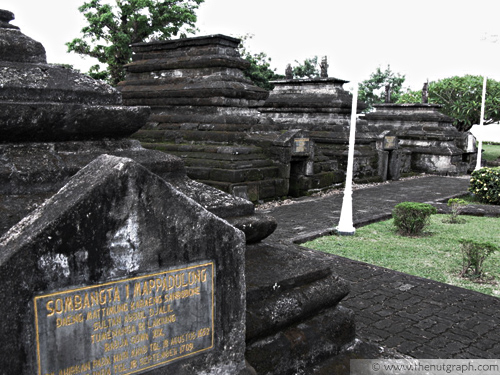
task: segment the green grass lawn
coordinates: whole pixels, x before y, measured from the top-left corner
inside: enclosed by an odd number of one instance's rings
[[[484,158],[484,160],[491,161],[497,160],[500,156],[500,144],[495,144],[483,143],[482,147],[483,147],[484,152],[482,154],[482,158]]]
[[[410,274],[500,297],[500,251],[491,255],[485,262],[485,276],[482,281],[476,282],[458,275],[462,267],[462,256],[459,242],[461,238],[493,243],[500,247],[500,219],[463,216],[466,220],[466,224],[450,224],[442,222],[448,215],[433,215],[423,237],[404,237],[397,234],[392,220],[376,223],[357,229],[354,236],[326,236],[302,245],[314,249]]]

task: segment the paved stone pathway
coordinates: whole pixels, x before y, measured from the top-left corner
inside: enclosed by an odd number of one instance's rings
[[[351,293],[341,304],[355,311],[357,322],[357,334],[361,340],[378,344],[417,358],[500,358],[500,299],[464,289],[332,255],[331,260],[333,268],[338,275],[351,282]],[[432,176],[418,179],[393,182],[355,191],[353,195],[353,213],[355,226],[364,224],[389,217],[393,207],[401,201],[414,201],[434,203],[465,193],[468,186],[468,179]],[[278,230],[265,241],[286,243],[291,240],[301,242],[330,232],[337,223],[342,202],[342,194],[324,198],[304,199],[297,203],[266,210],[278,220]],[[500,214],[500,207],[490,210],[489,214]]]

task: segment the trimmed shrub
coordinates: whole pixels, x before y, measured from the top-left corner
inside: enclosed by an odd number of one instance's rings
[[[438,211],[431,204],[412,202],[403,202],[397,205],[396,205],[392,213],[394,224],[397,228],[400,234],[406,236],[413,236],[420,235],[425,227],[429,222],[430,216]]]
[[[486,258],[494,252],[498,250],[497,246],[488,242],[478,242],[471,240],[466,240],[462,239],[460,241],[462,253],[462,270],[460,273],[461,277],[480,278],[484,272],[483,265]]]
[[[469,192],[473,193],[478,198],[480,202],[491,204],[500,205],[500,167],[493,168],[482,168],[476,171],[472,172],[470,182]]]

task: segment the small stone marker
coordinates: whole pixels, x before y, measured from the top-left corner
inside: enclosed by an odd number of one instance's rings
[[[310,151],[310,139],[308,138],[295,138],[294,141],[293,145],[292,154],[308,154]]]
[[[397,148],[397,146],[398,140],[396,136],[385,136],[384,138],[383,149],[386,150],[393,150]]]

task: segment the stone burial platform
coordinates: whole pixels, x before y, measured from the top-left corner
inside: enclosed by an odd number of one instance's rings
[[[144,147],[161,151],[181,157],[185,163],[188,177],[233,194],[255,201],[280,197],[288,194],[289,169],[275,154],[281,150],[272,143],[281,135],[273,129],[268,118],[261,115],[258,109],[269,95],[267,91],[255,85],[243,75],[250,63],[239,55],[238,48],[240,40],[224,35],[211,35],[199,37],[134,44],[132,62],[127,65],[127,78],[117,86],[121,91],[126,106],[151,106],[151,115],[144,127],[131,136],[141,141]]]
[[[322,190],[345,182],[352,104],[352,95],[343,87],[348,81],[328,76],[325,70],[325,77],[298,79],[289,78],[270,82],[275,86],[259,111],[272,120],[270,128],[279,131],[300,129],[305,133],[311,148],[308,158],[297,158],[291,162],[292,171],[290,179],[290,196],[306,196],[308,192]],[[383,151],[378,146],[379,134],[374,131],[365,119],[356,119],[356,140],[354,170],[354,179],[359,182],[379,181],[384,179],[382,168]],[[365,103],[357,101],[357,114],[367,107]]]
[[[204,209],[159,177],[132,160],[103,155],[80,171],[56,194],[9,231],[0,242],[1,315],[0,330],[0,374],[42,374],[135,373],[150,370],[149,374],[163,374],[168,363],[168,373],[181,374],[237,374],[244,369],[245,295],[244,262],[245,241],[243,233]]]

